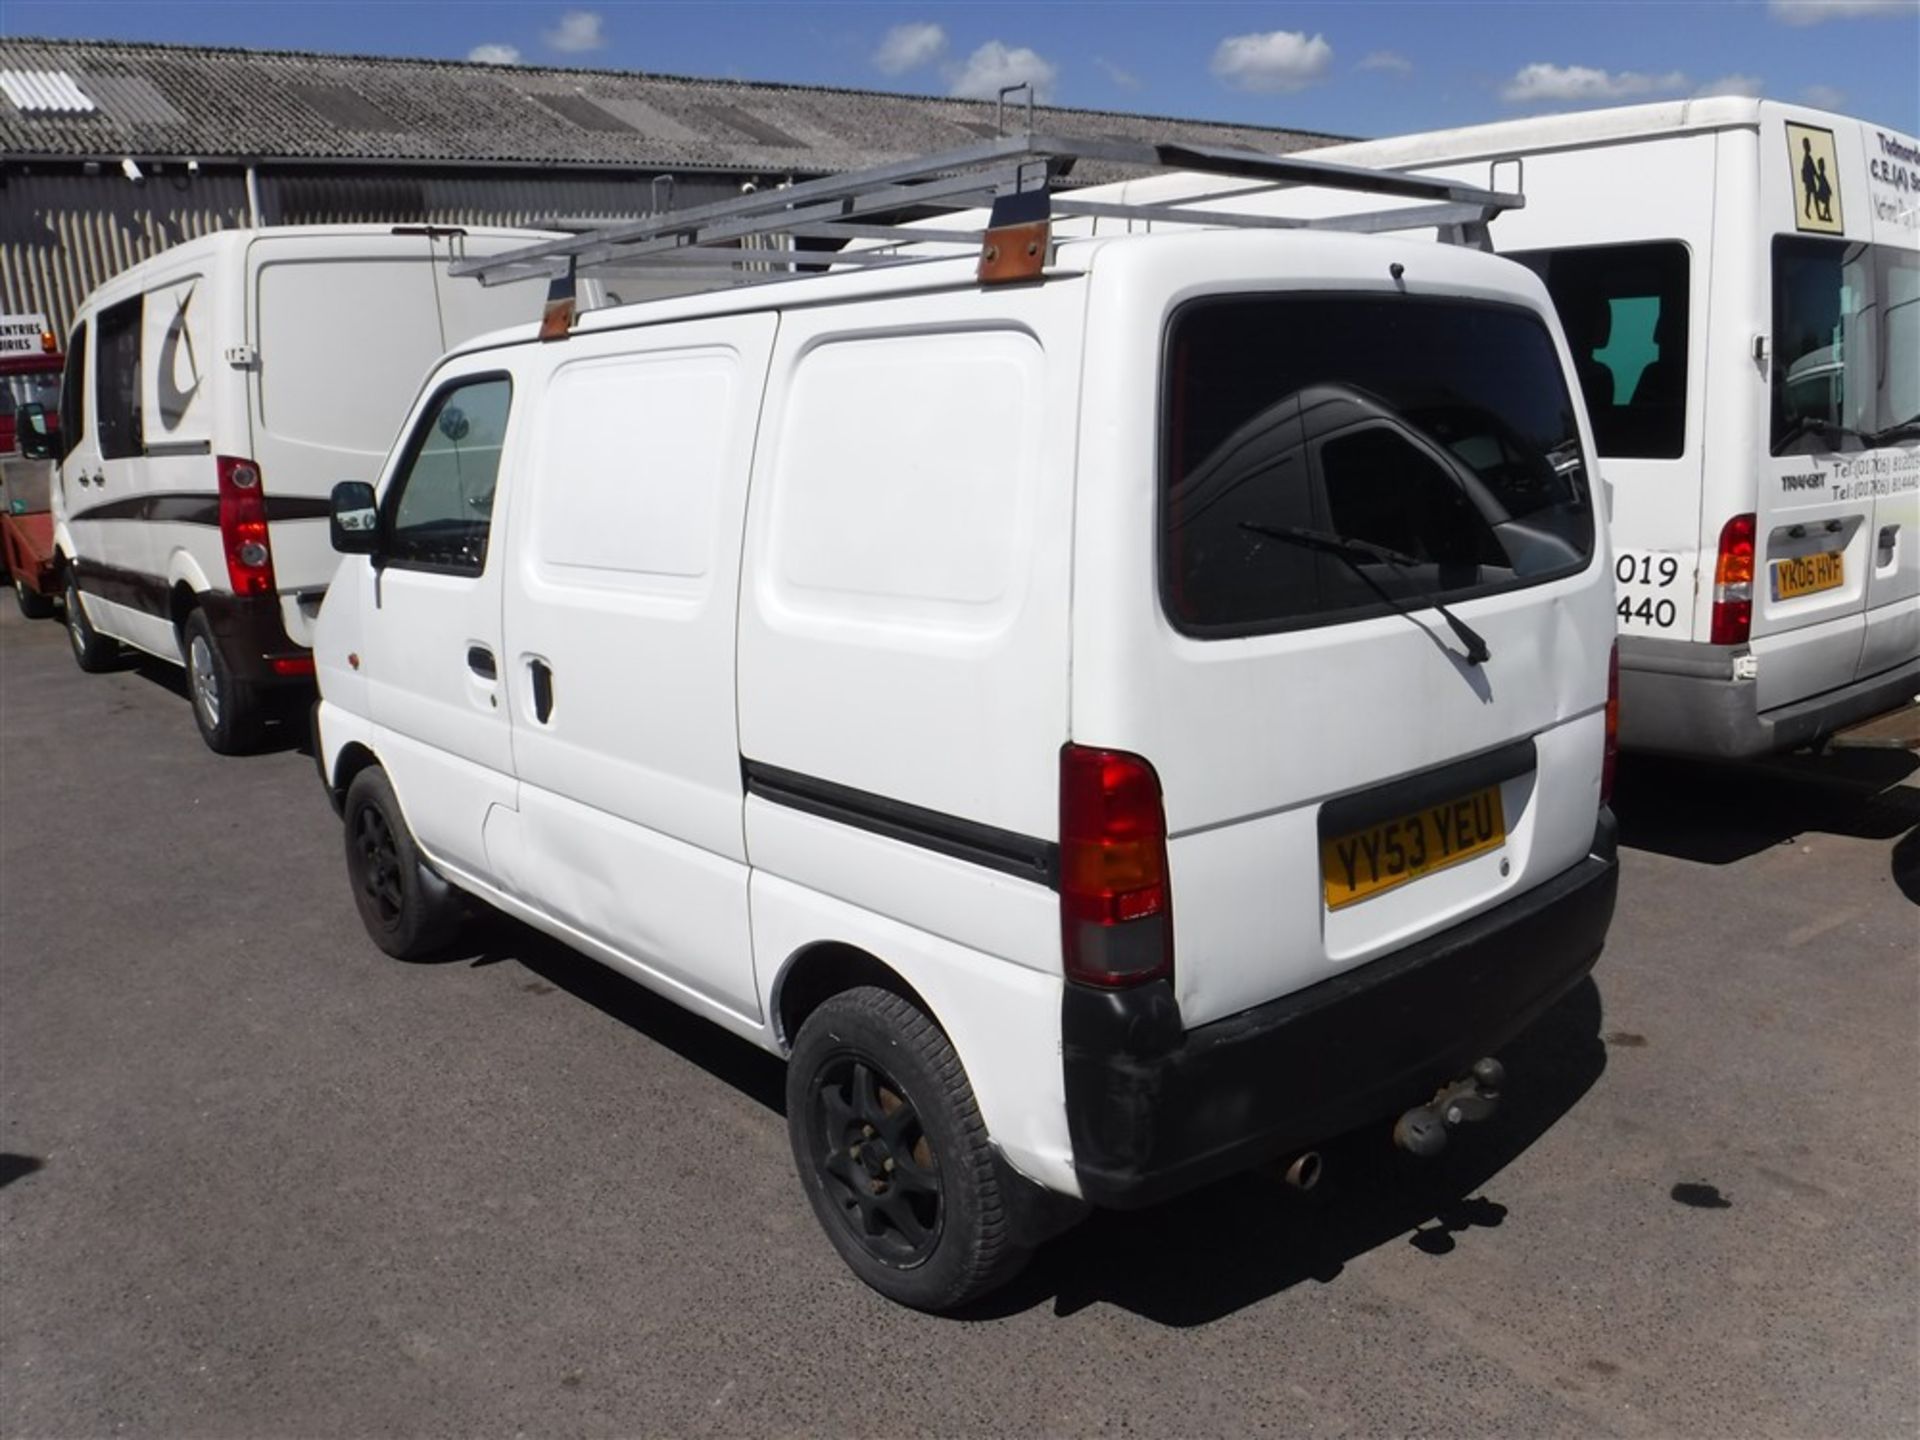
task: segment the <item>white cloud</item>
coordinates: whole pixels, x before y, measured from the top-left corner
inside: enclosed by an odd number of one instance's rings
[[[563,14],[557,26],[543,33],[543,39],[550,48],[565,53],[582,53],[604,48],[607,42],[602,30],[603,18],[597,11],[569,10]]]
[[[1562,66],[1539,62],[1523,66],[1501,90],[1502,99],[1519,104],[1609,101],[1684,92],[1689,88],[1688,78],[1679,70],[1657,75],[1631,71],[1615,72],[1584,66]]]
[[[1707,83],[1694,92],[1701,97],[1729,96],[1758,97],[1764,92],[1764,81],[1758,76],[1734,73]]]
[[[948,38],[943,28],[935,23],[919,22],[895,26],[888,31],[872,58],[874,66],[886,75],[896,75],[917,69],[937,59],[946,49]]]
[[[1817,108],[1838,111],[1844,106],[1847,98],[1846,92],[1834,86],[1823,84],[1813,84],[1802,89],[1799,98],[1807,104]]]
[[[1413,63],[1403,55],[1389,51],[1376,51],[1370,53],[1361,60],[1356,68],[1363,71],[1383,71],[1401,75],[1411,74],[1414,68]]]
[[[1286,93],[1300,90],[1322,79],[1332,64],[1333,49],[1319,33],[1310,38],[1303,32],[1274,31],[1224,38],[1217,47],[1210,66],[1212,74],[1235,89],[1264,93]]]
[[[1916,13],[1916,0],[1770,0],[1769,10],[1778,21],[1793,26],[1807,26],[1819,24],[1829,20]]]
[[[1139,91],[1143,86],[1143,81],[1134,73],[1103,57],[1095,56],[1093,62],[1116,88],[1128,91]]]
[[[520,62],[521,54],[517,47],[508,44],[494,43],[484,43],[475,46],[467,56],[468,61],[477,63],[499,65],[512,65]]]
[[[1058,67],[1027,47],[1012,48],[995,39],[983,44],[971,54],[963,65],[948,72],[950,95],[959,98],[994,99],[1003,87],[1024,83],[1032,84],[1036,103],[1049,101],[1058,75]]]

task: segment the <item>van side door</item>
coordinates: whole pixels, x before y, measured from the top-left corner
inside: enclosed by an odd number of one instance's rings
[[[413,418],[381,494],[381,551],[372,567],[342,567],[342,581],[371,587],[359,609],[368,620],[358,654],[378,751],[416,838],[436,864],[487,880],[485,833],[491,810],[515,805],[509,717],[501,686],[501,533],[496,521],[495,488],[510,467],[516,400],[513,378],[495,365],[469,373],[440,376]]]
[[[742,782],[735,695],[736,612],[743,518],[760,404],[777,318],[754,314],[575,337],[539,351],[546,373],[530,383],[531,422],[513,520],[515,539],[505,577],[506,637],[501,683],[514,716],[513,760],[521,784],[519,834],[503,863],[511,891],[615,954],[649,978],[704,1001],[716,1018],[752,1026],[759,1014],[749,935]]]

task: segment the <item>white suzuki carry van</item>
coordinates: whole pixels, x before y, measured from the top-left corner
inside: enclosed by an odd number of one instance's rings
[[[186,667],[195,720],[210,747],[225,754],[250,747],[276,694],[311,688],[310,630],[335,560],[326,540],[329,491],[338,480],[375,473],[420,378],[449,345],[539,314],[545,286],[521,284],[494,289],[446,273],[456,257],[529,244],[538,232],[360,225],[226,230],[186,242],[127,269],[87,297],[69,338],[61,408],[63,449],[51,503],[68,630],[80,668],[98,671],[123,644]]]
[[[800,1181],[829,1238],[860,1278],[906,1305],[945,1310],[1006,1280],[1033,1245],[1088,1206],[1141,1206],[1271,1158],[1310,1184],[1316,1141],[1379,1118],[1420,1154],[1493,1107],[1502,1045],[1587,974],[1610,923],[1617,873],[1608,786],[1613,583],[1576,382],[1543,285],[1523,268],[1464,247],[1266,227],[1051,243],[1047,195],[1014,166],[1090,149],[1032,137],[929,161],[927,185],[955,198],[1011,175],[975,259],[872,254],[827,273],[567,317],[458,348],[432,374],[379,485],[339,488],[333,530],[344,560],[317,623],[316,763],[344,818],[348,879],[374,941],[399,956],[443,945],[466,897],[487,901],[789,1061],[788,1120]],[[710,265],[764,263],[753,227],[873,235],[865,192],[845,176],[516,256],[505,271],[620,245]],[[1255,155],[1180,150],[1178,162],[1354,186],[1374,179]],[[1477,225],[1502,196],[1386,180]],[[925,207],[929,193],[884,174],[883,198]]]

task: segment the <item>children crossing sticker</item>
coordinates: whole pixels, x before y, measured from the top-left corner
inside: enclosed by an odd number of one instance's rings
[[[1795,223],[1798,231],[1837,234],[1844,232],[1838,162],[1833,131],[1788,121],[1785,125],[1795,200]]]

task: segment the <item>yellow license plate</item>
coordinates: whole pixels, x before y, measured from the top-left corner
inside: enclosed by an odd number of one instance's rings
[[[1802,557],[1776,559],[1772,562],[1773,598],[1777,601],[1838,588],[1844,584],[1843,556],[1841,552],[1823,552]]]
[[[1503,845],[1506,835],[1500,788],[1492,786],[1454,800],[1321,842],[1325,901],[1329,910],[1339,909]]]

